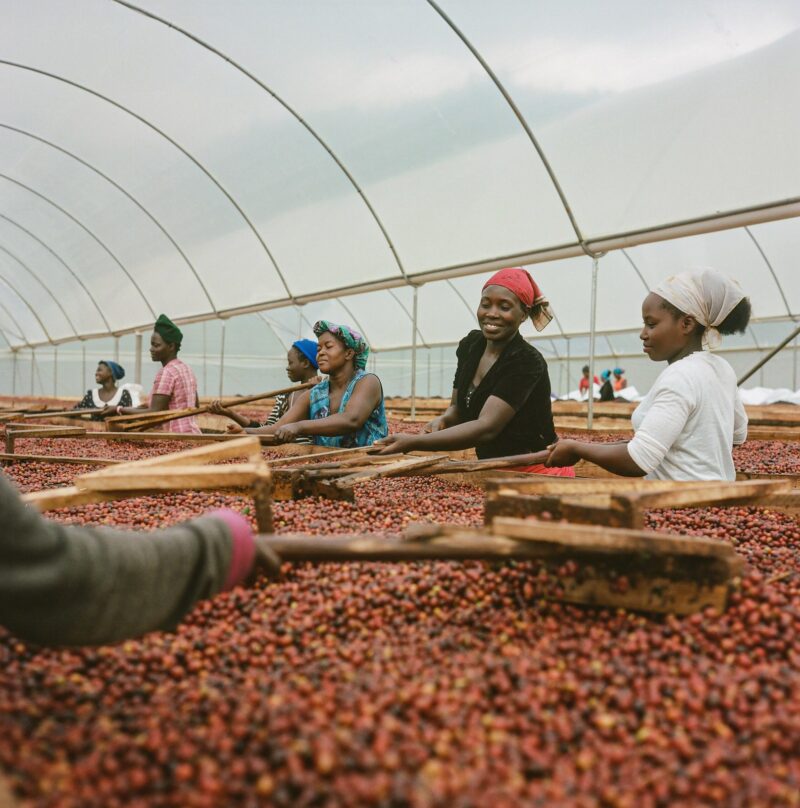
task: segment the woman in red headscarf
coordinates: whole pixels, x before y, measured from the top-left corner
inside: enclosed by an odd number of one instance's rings
[[[529,273],[521,268],[507,268],[495,273],[484,286],[476,315],[480,329],[470,332],[459,344],[457,351],[458,362],[450,406],[445,413],[426,425],[421,435],[395,434],[381,441],[382,454],[426,450],[451,450],[475,447],[478,458],[490,458],[542,452],[542,464],[547,456],[546,447],[556,441],[551,408],[551,387],[546,363],[541,353],[521,336],[519,328],[529,316],[540,332],[553,318],[549,303]],[[550,468],[538,463],[518,470],[563,476],[574,476],[573,468]]]

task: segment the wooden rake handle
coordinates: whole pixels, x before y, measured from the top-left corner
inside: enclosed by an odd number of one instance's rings
[[[122,431],[137,429],[147,429],[153,426],[181,418],[193,416],[209,412],[209,404],[200,407],[177,410],[169,410],[162,412],[150,412],[134,413],[108,418],[106,422],[111,429],[117,428]],[[228,408],[245,404],[260,400],[311,388],[317,383],[307,382],[300,385],[294,385],[242,398],[225,399],[220,402],[223,407]]]

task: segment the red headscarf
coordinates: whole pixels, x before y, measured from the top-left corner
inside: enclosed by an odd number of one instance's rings
[[[491,285],[497,285],[506,288],[515,294],[526,308],[539,307],[537,311],[531,314],[531,319],[537,331],[541,331],[553,318],[553,313],[548,301],[528,271],[522,268],[516,267],[501,269],[492,276],[483,287],[484,289]]]

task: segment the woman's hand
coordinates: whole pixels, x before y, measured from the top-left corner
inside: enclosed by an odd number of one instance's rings
[[[231,414],[229,409],[223,407],[221,401],[218,399],[211,402],[208,407],[209,412],[218,415],[230,417]]]
[[[301,429],[299,423],[287,423],[276,427],[273,433],[277,443],[286,443],[294,441],[301,433]]]
[[[564,439],[552,444],[547,447],[549,454],[545,462],[545,466],[550,467],[556,467],[573,466],[582,459],[578,451],[579,442],[571,439]]]
[[[116,408],[107,404],[103,408],[97,415],[101,418],[106,419],[104,418],[112,417],[117,415]]]
[[[229,434],[236,434],[244,432],[244,428],[237,423],[234,423],[227,425],[226,432]]]
[[[397,433],[374,443],[373,448],[380,451],[372,451],[371,454],[384,455],[399,453],[406,453],[418,449],[418,440],[417,436],[403,433]]]
[[[448,427],[444,414],[431,420],[423,426],[422,431],[425,433],[437,432]]]

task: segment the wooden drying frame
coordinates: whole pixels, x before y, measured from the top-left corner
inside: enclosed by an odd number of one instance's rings
[[[247,488],[253,496],[257,523],[260,531],[272,531],[272,475],[261,454],[261,445],[257,437],[250,436],[230,441],[225,444],[198,447],[188,450],[126,463],[119,463],[102,470],[79,475],[70,487],[41,491],[23,495],[23,500],[43,511],[171,491],[235,489]],[[222,465],[209,465],[217,461],[243,459],[247,462]]]
[[[794,515],[800,513],[800,490],[794,488],[790,479],[764,479],[733,482],[691,482],[646,480],[639,478],[617,478],[613,480],[582,480],[531,476],[530,479],[495,479],[487,483],[485,511],[485,522],[490,525],[496,518],[535,516],[566,520],[572,523],[643,529],[646,511],[651,509],[741,505],[766,507]]]

